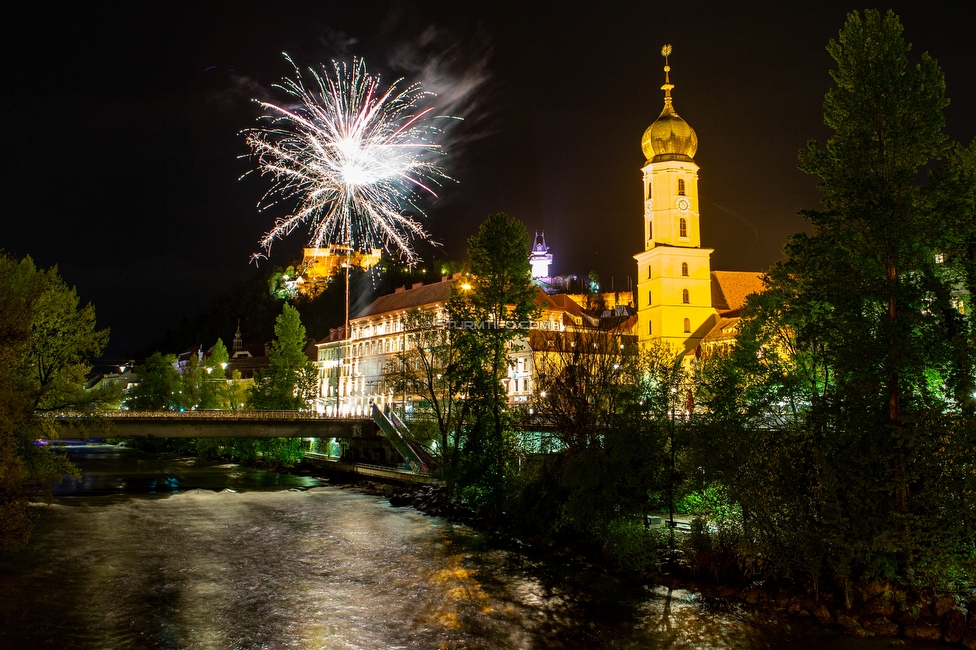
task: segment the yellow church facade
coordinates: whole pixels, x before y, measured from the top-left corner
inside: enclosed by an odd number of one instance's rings
[[[701,238],[698,183],[698,166],[693,159],[698,147],[697,133],[674,111],[667,57],[672,49],[666,45],[662,52],[666,58],[663,108],[659,116],[644,132],[641,144],[646,160],[642,169],[644,215],[644,250],[636,255],[638,281],[635,302],[638,309],[638,335],[640,343],[661,340],[686,353],[694,350],[722,321],[728,326],[729,317],[736,318],[746,294],[763,290],[759,273],[712,272],[710,266],[711,248],[701,248]],[[732,293],[742,298],[730,304],[726,297]],[[735,292],[726,285],[735,284]],[[748,293],[741,293],[744,285]]]

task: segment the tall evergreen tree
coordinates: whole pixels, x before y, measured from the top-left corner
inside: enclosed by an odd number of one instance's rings
[[[212,368],[212,374],[221,378],[226,378],[226,367],[223,365],[229,362],[229,353],[221,338],[218,338],[211,351],[211,353],[207,360],[207,366]]]
[[[271,346],[269,368],[256,374],[253,388],[250,397],[252,407],[261,410],[299,410],[308,408],[310,399],[314,397],[315,379],[314,365],[304,352],[306,341],[306,331],[301,322],[299,311],[285,302],[282,312],[276,320],[275,329],[276,337]]]

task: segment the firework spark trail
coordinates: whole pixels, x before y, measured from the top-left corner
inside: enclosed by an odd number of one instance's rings
[[[424,215],[418,204],[418,189],[435,196],[433,188],[450,177],[433,160],[442,152],[435,139],[440,131],[432,124],[433,108],[420,109],[417,102],[429,96],[418,83],[400,89],[401,78],[382,91],[377,76],[368,74],[364,60],[355,58],[350,68],[333,61],[333,76],[324,65],[321,73],[308,69],[313,81],[308,88],[300,70],[288,56],[296,75],[275,86],[297,101],[292,109],[261,101],[267,126],[244,131],[261,176],[270,175],[274,183],[258,204],[263,211],[280,201],[297,200],[293,213],[277,219],[273,227],[259,242],[267,256],[274,241],[285,237],[302,224],[308,224],[311,234],[309,245],[318,248],[330,245],[346,246],[352,251],[366,252],[377,247],[397,253],[410,264],[419,260],[411,242],[415,239],[429,240],[429,235],[409,211]]]

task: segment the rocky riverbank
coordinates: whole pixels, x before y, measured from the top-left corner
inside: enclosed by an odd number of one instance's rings
[[[889,584],[875,583],[853,587],[846,599],[832,594],[812,594],[793,588],[754,584],[744,585],[720,584],[694,577],[679,564],[653,574],[627,574],[629,578],[696,591],[702,598],[742,602],[752,606],[773,608],[797,617],[812,618],[824,625],[836,625],[851,637],[892,637],[891,647],[905,646],[905,639],[940,641],[970,650],[976,650],[976,595],[927,594],[903,590]],[[515,538],[532,545],[540,542],[505,528],[452,501],[443,487],[433,486],[412,489],[391,485],[367,482],[346,484],[367,493],[384,496],[396,507],[412,507],[429,515],[443,517],[481,530]],[[580,546],[554,550],[560,555],[569,555],[588,565],[597,565],[608,572],[617,573],[593,547]]]

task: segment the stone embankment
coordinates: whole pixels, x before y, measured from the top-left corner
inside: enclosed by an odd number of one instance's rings
[[[831,594],[822,594],[818,597],[792,589],[772,588],[762,585],[737,586],[698,580],[678,570],[638,577],[658,583],[696,591],[704,599],[717,599],[742,602],[752,606],[773,608],[793,616],[816,619],[821,624],[839,626],[847,635],[855,637],[894,637],[889,645],[894,648],[906,644],[900,638],[940,641],[970,650],[976,650],[976,595],[970,599],[951,595],[928,596],[904,591],[889,585],[877,583],[854,588],[851,594],[852,608]],[[443,487],[430,485],[408,491],[402,486],[365,482],[343,484],[371,494],[387,497],[393,507],[412,507],[431,516],[440,516],[478,529],[514,535],[515,531],[501,529],[471,510],[452,501]],[[600,565],[601,559],[589,557],[595,564]],[[566,549],[569,554],[578,555],[574,550]]]
[[[742,601],[752,605],[772,607],[798,617],[810,617],[825,625],[838,625],[847,635],[860,638],[876,636],[938,641],[958,645],[968,650],[976,650],[976,601],[967,601],[958,596],[944,595],[934,597],[907,593],[889,585],[877,583],[855,588],[852,594],[853,606],[849,608],[828,593],[817,598],[812,595],[789,590],[773,590],[762,586],[738,587],[697,582],[682,585],[697,591],[705,598],[719,598]],[[904,641],[894,640],[890,646],[904,645]]]

